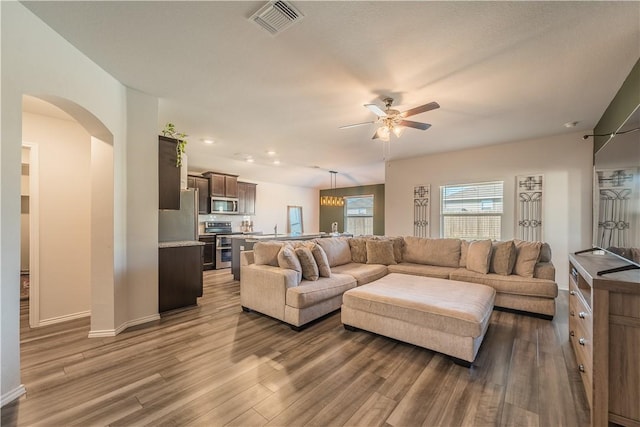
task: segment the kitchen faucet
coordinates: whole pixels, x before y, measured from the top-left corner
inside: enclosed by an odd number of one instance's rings
[[[278,236],[277,235],[277,223],[274,227],[274,235]]]

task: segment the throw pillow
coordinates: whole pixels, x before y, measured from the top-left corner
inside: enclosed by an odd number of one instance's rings
[[[463,240],[461,242],[461,254],[460,258],[459,267],[464,268],[468,267],[467,266],[467,254],[471,241]]]
[[[390,240],[368,240],[366,243],[366,250],[367,264],[376,264],[391,265],[396,264],[394,253],[393,244]]]
[[[388,239],[392,242],[393,246],[394,256],[396,263],[400,263],[404,260],[403,259],[404,237],[392,237]]]
[[[348,240],[351,252],[351,261],[357,263],[366,263],[367,259],[366,244],[367,240],[360,238],[352,238]]]
[[[492,246],[492,252],[489,272],[503,275],[509,275],[512,273],[516,259],[516,251],[514,242],[510,240],[511,241],[498,242],[494,242]]]
[[[301,265],[303,279],[308,280],[314,281],[318,280],[319,276],[319,271],[313,255],[311,251],[307,246],[301,246],[295,249],[295,253]]]
[[[277,256],[279,267],[282,268],[294,270],[299,273],[302,273],[302,268],[299,260],[294,250],[291,246],[287,245],[283,245],[279,252]]]
[[[518,241],[518,245],[516,247],[516,260],[513,272],[518,275],[523,277],[532,278],[534,274],[534,269],[540,255],[540,251],[542,244],[538,242]]]
[[[331,277],[331,272],[328,260],[325,252],[323,248],[319,245],[314,243],[313,245],[310,245],[310,249],[313,255],[319,270],[319,275],[322,277]]]
[[[253,246],[254,258],[254,263],[257,265],[270,265],[275,267],[279,267],[278,260],[278,254],[282,247],[284,243],[275,241],[270,241],[266,242],[258,242]]]
[[[491,240],[480,240],[469,243],[466,260],[466,269],[483,274],[487,274],[489,272],[492,249],[492,244]]]

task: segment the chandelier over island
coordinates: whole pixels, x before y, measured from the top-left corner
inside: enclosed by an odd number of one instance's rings
[[[320,205],[322,206],[339,207],[344,206],[344,198],[341,196],[330,196],[320,196]],[[331,190],[335,190],[337,182],[337,171],[329,171],[331,179]]]

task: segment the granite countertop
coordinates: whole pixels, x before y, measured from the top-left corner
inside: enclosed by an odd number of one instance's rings
[[[202,246],[206,243],[203,242],[190,240],[186,240],[184,241],[179,241],[159,242],[158,247],[161,248],[183,247],[191,246]]]
[[[317,238],[324,236],[322,233],[310,233],[304,234],[265,234],[249,235],[245,235],[231,236],[237,238],[242,238],[248,241],[257,241],[280,240],[305,240]]]

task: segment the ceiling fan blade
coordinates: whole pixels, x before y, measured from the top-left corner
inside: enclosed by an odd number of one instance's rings
[[[430,126],[431,128],[431,124],[412,121],[404,120],[403,120],[399,122],[399,125],[402,126],[409,127],[422,130],[427,130]]]
[[[410,109],[402,113],[401,114],[402,117],[408,117],[439,108],[441,106],[436,102],[432,102],[427,104]]]
[[[369,110],[375,114],[380,117],[386,117],[387,115],[378,105],[374,104],[365,104],[364,106],[369,109]]]
[[[375,123],[374,121],[370,121],[368,122],[360,123],[348,125],[342,126],[338,128],[340,129],[346,129],[359,126],[367,125]]]

